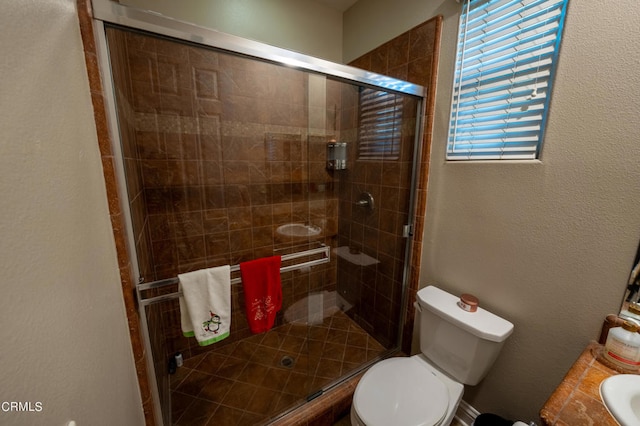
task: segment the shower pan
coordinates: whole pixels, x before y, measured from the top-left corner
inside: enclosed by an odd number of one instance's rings
[[[108,2],[96,2],[94,11],[105,37],[119,137],[120,165],[126,186],[130,246],[135,248],[134,268],[140,280],[137,291],[149,362],[154,372],[154,390],[163,424],[259,424],[272,422],[343,382],[374,362],[398,350],[401,338],[410,242],[406,230],[411,228],[424,93],[420,86],[219,33]],[[177,274],[222,265],[231,265],[231,336],[206,347],[181,334]],[[241,262],[281,254],[282,308],[272,329],[264,333],[251,334],[244,309],[244,292],[237,265]],[[338,140],[346,150],[344,168],[327,167],[327,154]]]

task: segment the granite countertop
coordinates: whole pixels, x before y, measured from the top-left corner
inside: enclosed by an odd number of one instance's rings
[[[593,340],[587,347],[576,361],[540,411],[540,416],[543,425],[550,426],[554,425],[571,426],[591,425],[606,426],[619,426],[606,409],[600,397],[599,390],[600,383],[607,378],[620,373],[598,361],[594,355],[602,346]]]

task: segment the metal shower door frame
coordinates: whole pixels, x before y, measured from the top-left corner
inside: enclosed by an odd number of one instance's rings
[[[417,120],[408,217],[405,260],[404,265],[402,306],[399,331],[399,342],[402,337],[402,330],[406,315],[407,283],[410,271],[410,262],[412,242],[413,219],[415,215],[416,192],[423,137],[423,120],[425,112],[426,87],[383,75],[321,59],[173,19],[156,13],[124,5],[112,0],[92,0],[95,35],[97,40],[98,62],[103,74],[107,76],[111,75],[104,23],[113,24],[214,48],[234,54],[243,56],[334,78],[344,82],[411,96],[418,98]],[[121,194],[127,194],[125,175],[120,144],[112,80],[107,79],[104,83],[105,100],[113,146],[115,167],[118,178],[118,187]],[[150,370],[149,378],[152,396],[154,400],[156,420],[163,421],[155,374]],[[126,224],[128,241],[131,247],[135,247],[135,241],[132,229],[131,214],[128,203],[122,202],[121,206]],[[147,349],[151,347],[146,318],[145,305],[140,305],[139,309],[143,340]],[[130,259],[135,277],[140,275],[136,256]],[[145,350],[148,365],[154,365],[150,350]]]

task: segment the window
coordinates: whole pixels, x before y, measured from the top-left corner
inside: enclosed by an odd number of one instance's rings
[[[358,160],[398,160],[400,153],[403,100],[401,96],[386,92],[362,87],[360,94],[360,123]]]
[[[552,81],[557,60],[564,18],[568,0],[465,0],[460,23],[447,151],[447,160],[482,160],[535,159],[539,157],[550,98]]]

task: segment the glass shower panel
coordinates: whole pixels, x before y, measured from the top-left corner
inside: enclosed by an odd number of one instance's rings
[[[327,389],[343,378],[398,348],[400,340],[407,248],[406,227],[409,223],[413,166],[417,126],[418,99],[412,97],[354,84],[329,77],[312,75],[309,80],[309,127],[310,225],[323,229],[332,252],[331,267],[318,283],[312,280],[306,308],[308,312],[310,336],[325,333],[329,338],[316,343],[312,336],[309,341],[318,345],[309,352],[318,366],[312,373],[318,388]]]
[[[327,127],[337,129],[335,141],[346,145],[345,168],[339,167],[328,172],[333,176],[338,211],[332,251],[336,261],[336,304],[350,321],[349,328],[355,335],[349,333],[343,357],[343,374],[348,373],[351,365],[355,370],[363,363],[370,361],[399,346],[402,315],[405,271],[407,263],[407,240],[404,226],[410,224],[411,190],[417,126],[418,98],[342,82],[327,78],[327,99],[339,99],[334,110],[335,123],[328,118]],[[328,146],[326,155],[331,155],[332,146]]]

